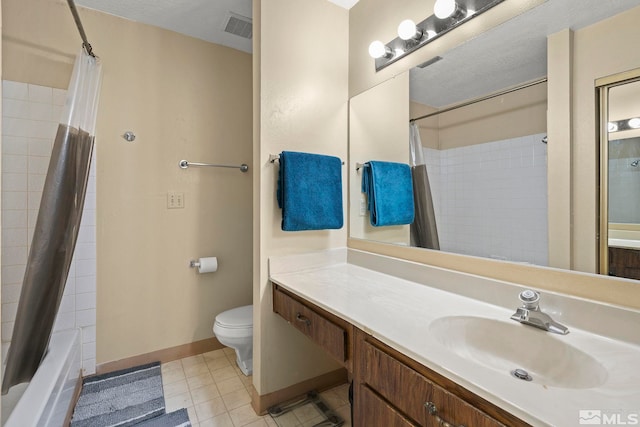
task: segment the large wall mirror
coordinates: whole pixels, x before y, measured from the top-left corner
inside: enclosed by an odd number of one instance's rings
[[[548,185],[548,144],[555,143],[547,139],[547,37],[564,29],[580,29],[636,6],[638,1],[605,2],[590,0],[550,0],[420,66],[400,74],[352,98],[350,104],[350,237],[474,256],[549,266],[550,241],[548,224],[553,215],[547,205]],[[414,226],[372,227],[366,209],[367,200],[360,190],[362,172],[355,169],[355,164],[377,159],[411,164],[410,139],[419,137],[427,172],[431,207],[438,237],[438,247],[421,244],[416,240]],[[410,130],[410,121],[423,117],[414,121],[416,132]]]
[[[615,276],[640,280],[640,197],[640,152],[640,69],[617,76],[619,80],[611,82],[605,81],[616,80],[616,76],[605,80],[599,90],[601,101],[601,155],[600,254],[600,273]]]

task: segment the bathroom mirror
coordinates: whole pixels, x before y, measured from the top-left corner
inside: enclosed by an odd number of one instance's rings
[[[640,192],[640,69],[617,76],[618,80],[602,85],[599,90],[601,101],[601,156],[600,177],[601,181],[600,224],[600,272],[608,275],[640,280],[640,200],[637,196]]]
[[[441,251],[540,265],[552,265],[548,255],[555,239],[549,239],[547,226],[553,215],[547,211],[547,192],[546,83],[541,83],[530,87],[418,121],[419,133],[426,156]],[[543,78],[547,75],[547,36],[566,29],[580,29],[636,6],[638,2],[624,1],[614,6],[596,1],[550,0],[441,55],[351,98],[350,107],[350,238],[412,246],[410,227],[371,228],[364,198],[359,190],[361,175],[355,169],[355,164],[372,160],[385,160],[409,163],[409,119],[435,112]]]

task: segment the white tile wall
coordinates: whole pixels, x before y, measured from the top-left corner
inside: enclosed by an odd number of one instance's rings
[[[47,87],[9,81],[3,81],[2,136],[2,248],[1,253],[2,275],[2,303],[1,336],[3,361],[9,348],[26,263],[50,156],[66,97],[66,91]],[[96,289],[95,190],[95,154],[94,150],[82,222],[71,268],[53,331],[81,328],[83,344],[82,366],[85,374],[95,373],[96,334]]]
[[[610,144],[616,144],[620,146],[616,150],[626,153],[622,158],[609,158],[609,221],[616,223],[640,223],[640,184],[640,165],[634,166],[631,165],[633,161],[640,159],[637,155],[640,150],[640,138],[630,138],[630,139],[611,141]]]
[[[441,250],[478,256],[544,265],[548,265],[547,184],[546,147],[541,141],[545,134],[538,134],[523,137],[445,150],[425,149],[426,162],[433,195]]]

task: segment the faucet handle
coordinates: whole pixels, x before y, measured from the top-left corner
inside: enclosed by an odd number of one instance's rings
[[[519,295],[520,301],[524,304],[525,308],[530,309],[537,309],[540,298],[540,294],[537,292],[529,289],[522,291]]]

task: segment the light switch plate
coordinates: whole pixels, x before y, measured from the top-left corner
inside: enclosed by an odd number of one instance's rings
[[[167,208],[170,209],[180,209],[184,208],[184,194],[183,192],[179,192],[169,191],[167,194]]]

